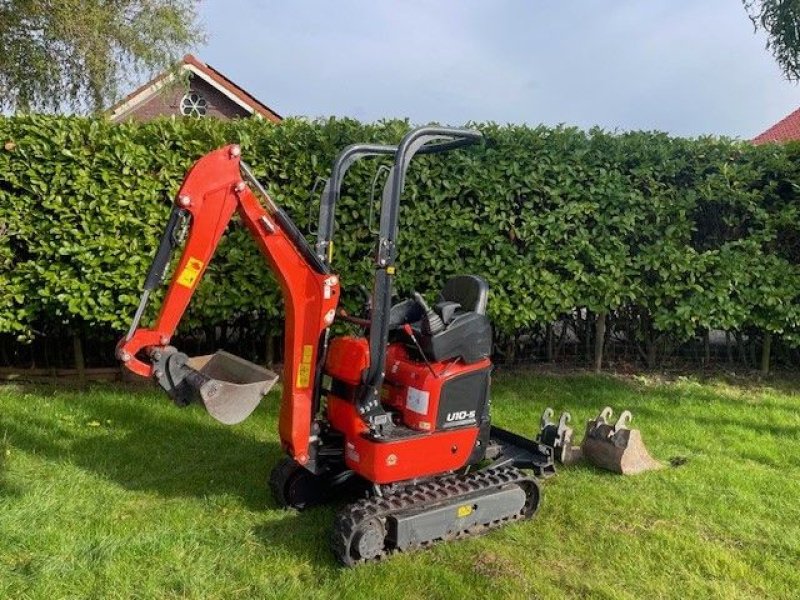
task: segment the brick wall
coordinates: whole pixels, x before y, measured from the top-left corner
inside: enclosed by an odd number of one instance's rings
[[[147,121],[159,116],[181,115],[180,108],[181,100],[187,92],[186,86],[182,83],[174,83],[166,86],[158,93],[119,118],[122,121],[130,119],[138,121]],[[204,97],[208,104],[206,117],[226,119],[248,117],[249,113],[199,77],[192,76],[190,83],[190,89]]]

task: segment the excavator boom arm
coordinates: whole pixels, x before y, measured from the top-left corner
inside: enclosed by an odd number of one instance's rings
[[[241,160],[238,146],[227,146],[210,153],[198,160],[187,174],[176,198],[176,205],[146,281],[144,294],[130,331],[117,345],[117,356],[129,370],[139,375],[159,377],[156,357],[165,351],[233,215],[236,211],[259,247],[279,282],[285,303],[285,343],[282,397],[279,428],[282,445],[301,464],[308,463],[312,421],[315,410],[315,379],[324,333],[333,321],[339,297],[339,280],[319,259],[289,218],[267,195]],[[149,294],[159,282],[175,242],[174,236],[181,212],[189,219],[188,237],[153,328],[137,327]],[[265,208],[253,192],[251,185],[264,197]]]

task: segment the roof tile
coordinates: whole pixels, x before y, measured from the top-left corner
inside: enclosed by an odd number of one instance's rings
[[[751,140],[755,144],[761,144],[771,142],[786,142],[796,140],[800,140],[800,109],[797,109],[786,117]]]

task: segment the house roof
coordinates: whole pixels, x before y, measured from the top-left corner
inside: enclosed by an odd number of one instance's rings
[[[249,113],[264,118],[273,122],[280,122],[282,117],[213,67],[201,61],[191,54],[187,54],[178,64],[178,69],[188,71],[194,75],[199,77]],[[128,114],[131,110],[157,93],[176,78],[175,71],[167,70],[141,86],[108,109],[107,113],[112,120],[116,120]]]
[[[755,144],[761,144],[771,142],[784,142],[796,140],[800,140],[800,108],[793,112],[762,133],[751,140]]]

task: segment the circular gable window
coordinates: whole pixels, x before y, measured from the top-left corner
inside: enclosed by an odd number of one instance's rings
[[[197,117],[206,116],[208,104],[205,98],[195,91],[191,91],[182,98],[180,107],[182,115],[187,116]]]

